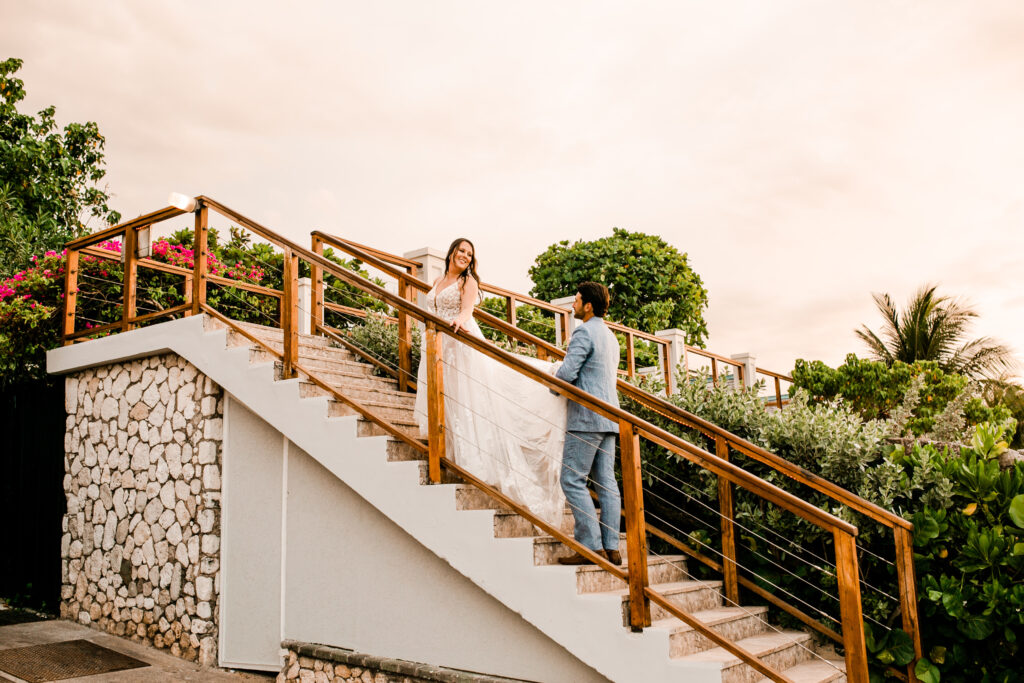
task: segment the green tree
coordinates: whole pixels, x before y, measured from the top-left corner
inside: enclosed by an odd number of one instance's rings
[[[880,333],[874,332],[865,325],[854,332],[868,347],[873,358],[890,366],[897,361],[911,364],[917,361],[936,361],[944,371],[976,377],[990,376],[1017,366],[1008,348],[988,337],[965,341],[970,325],[978,314],[958,299],[937,295],[935,285],[925,285],[911,298],[903,311],[899,311],[888,294],[873,294],[875,302],[884,320]]]
[[[707,293],[698,274],[690,268],[686,255],[657,236],[615,228],[611,236],[587,242],[577,241],[571,244],[566,240],[552,245],[537,257],[529,272],[534,285],[530,295],[547,300],[573,295],[579,282],[590,280],[605,284],[611,292],[611,303],[607,318],[649,332],[670,328],[683,329],[688,344],[702,346],[708,334],[703,312],[707,305]]]
[[[88,231],[88,222],[94,218],[106,224],[116,223],[121,215],[109,208],[107,192],[98,186],[105,174],[103,149],[104,140],[95,122],[71,123],[60,130],[55,121],[55,107],[47,107],[34,116],[18,112],[17,104],[25,98],[24,82],[14,76],[23,64],[21,59],[11,58],[0,62],[0,275],[8,275],[26,266],[32,255],[51,249],[59,250],[66,241]]]

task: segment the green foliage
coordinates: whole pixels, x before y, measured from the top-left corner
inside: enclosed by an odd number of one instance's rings
[[[45,351],[58,346],[60,338],[60,316],[63,306],[65,254],[50,250],[41,257],[32,257],[27,268],[0,282],[0,387],[24,380],[46,380]],[[81,255],[76,320],[79,331],[121,320],[123,271],[120,261]],[[282,280],[282,258],[266,243],[250,243],[234,230],[228,244],[221,246],[215,231],[211,230],[209,265],[210,273],[234,280],[280,289]],[[278,299],[229,285],[208,283],[207,303],[234,320],[273,326],[278,324],[280,314]],[[137,306],[139,315],[174,307],[186,301],[182,276],[140,267],[137,285]],[[190,269],[194,267],[191,231],[182,231],[152,244],[152,258],[157,261]],[[325,278],[329,300],[339,299],[344,293],[347,305],[377,311],[388,308],[381,302],[348,296],[348,291],[359,291],[332,276]],[[368,275],[357,262],[347,262],[331,254],[324,255],[364,277]],[[122,245],[116,240],[98,245],[117,259]],[[345,325],[350,326],[355,318],[350,316]]]
[[[1024,628],[1024,524],[1024,464],[1000,471],[998,455],[1005,446],[1000,428],[980,424],[970,446],[956,455],[930,446],[916,446],[909,454],[900,446],[885,456],[884,464],[905,474],[897,489],[879,497],[874,478],[861,494],[881,504],[890,499],[898,510],[915,524],[915,565],[917,571],[922,638],[932,661],[918,668],[947,681],[991,680],[996,681],[1018,680],[1020,643]],[[917,476],[922,467],[930,472],[925,477]],[[938,496],[934,488],[944,489]]]
[[[981,398],[964,394],[970,389],[970,380],[965,375],[947,372],[938,363],[931,361],[916,361],[910,364],[895,361],[891,364],[859,358],[853,354],[848,354],[843,364],[833,369],[819,361],[796,360],[793,374],[794,386],[807,392],[813,401],[820,403],[842,399],[865,420],[896,418],[901,407],[907,408],[907,413],[895,420],[899,425],[899,436],[905,431],[915,436],[927,435],[936,429],[937,424],[946,424],[962,414],[964,432],[983,422],[1004,422],[1012,417],[1008,408],[997,404],[991,407]],[[959,398],[957,414],[942,415]],[[906,395],[912,386],[917,390],[910,396]],[[947,428],[941,436],[952,437]]]
[[[103,150],[104,140],[95,122],[71,123],[59,131],[55,119],[55,107],[47,107],[34,116],[18,112],[17,106],[26,96],[23,80],[14,77],[22,65],[22,60],[13,58],[0,62],[0,276],[9,275],[28,263],[31,256],[52,249],[60,249],[67,240],[87,232],[87,222],[93,218],[113,225],[121,216],[106,205],[110,197],[98,185],[105,175]]]
[[[686,256],[659,237],[615,228],[612,235],[589,242],[577,241],[570,245],[568,240],[553,244],[537,258],[529,273],[534,283],[531,295],[546,300],[574,295],[578,283],[589,280],[605,284],[611,292],[611,303],[607,318],[647,332],[670,328],[683,329],[688,344],[702,346],[708,334],[702,311],[707,307],[707,293],[699,276],[690,268]]]
[[[523,304],[516,307],[516,326],[520,329],[553,344],[556,342],[555,327],[558,323],[554,316],[534,306]],[[480,307],[487,312],[507,322],[508,318],[506,299],[499,297],[487,297],[481,302]],[[481,330],[485,338],[495,342],[508,341],[507,336],[491,326],[481,323]]]
[[[399,366],[398,333],[397,326],[388,320],[386,316],[378,312],[370,312],[362,323],[351,327],[348,332],[348,339],[358,347],[384,363],[391,368],[397,370]],[[421,333],[418,325],[412,325],[412,361],[411,367],[414,373],[420,364],[421,344]],[[383,376],[387,374],[378,368],[374,372]]]
[[[891,446],[884,437],[888,426],[880,421],[865,421],[841,400],[817,403],[801,389],[782,411],[767,409],[755,390],[735,391],[724,385],[714,388],[705,376],[686,381],[671,400],[682,408],[794,462],[913,522],[921,629],[926,657],[913,664],[921,680],[965,682],[976,677],[986,681],[1016,681],[1024,626],[1024,463],[1001,472],[996,459],[1005,447],[1006,424],[978,424],[959,452],[916,443],[909,449]],[[837,629],[837,604],[820,593],[837,594],[834,574],[820,570],[821,558],[834,559],[830,535],[737,487],[734,492],[740,572],[796,605],[835,616],[822,622]],[[899,604],[872,587],[896,596],[895,566],[876,558],[893,558],[893,533],[733,451],[729,458],[745,469],[858,526],[863,604],[874,680],[883,680],[885,667],[913,663],[909,637],[900,630]],[[642,452],[648,522],[686,539],[713,558],[719,550],[717,480],[699,468],[643,441]],[[637,414],[713,453],[715,444],[707,437],[624,400]],[[694,575],[709,576],[695,562]],[[785,625],[787,617],[780,612],[772,617]]]

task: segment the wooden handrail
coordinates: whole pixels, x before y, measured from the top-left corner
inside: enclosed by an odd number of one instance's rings
[[[206,196],[196,197],[195,260],[189,295],[192,313],[206,312],[280,357],[286,374],[299,373],[402,441],[427,454],[431,481],[440,481],[440,466],[451,468],[480,489],[506,503],[512,502],[444,457],[443,385],[440,364],[442,337],[449,337],[452,343],[462,343],[576,403],[619,423],[623,436],[623,473],[628,474],[626,516],[630,565],[628,574],[594,556],[596,563],[629,583],[631,598],[631,626],[641,629],[649,623],[648,601],[654,601],[773,680],[784,681],[788,679],[670,603],[647,585],[645,539],[647,526],[643,519],[643,494],[639,479],[639,439],[644,438],[717,475],[720,482],[739,486],[831,533],[836,541],[837,563],[843,564],[839,577],[844,642],[847,652],[847,669],[850,680],[866,681],[866,663],[855,539],[858,528],[731,463],[727,458],[732,435],[723,436],[715,442],[727,445],[712,454],[614,405],[605,402],[462,330],[454,333],[447,323],[409,300],[413,292],[429,289],[424,283],[378,257],[384,252],[374,254],[349,243],[343,248],[364,262],[399,278],[400,296],[324,257],[315,246],[326,241],[314,234],[314,250],[306,249]],[[430,445],[426,447],[366,408],[327,385],[297,361],[297,294],[295,282],[299,259],[307,261],[317,274],[327,273],[391,306],[401,322],[410,318],[423,322],[427,329],[426,359],[434,361],[427,388],[435,394]],[[281,300],[284,352],[274,351],[205,302],[205,290],[210,278],[207,271],[207,210],[214,210],[285,251],[285,284]],[[532,343],[560,358],[561,350],[481,310],[475,315],[496,325],[512,337]],[[136,220],[131,229],[182,213],[176,210],[164,210]],[[546,528],[556,538],[570,547],[579,545],[559,529]],[[125,257],[132,272],[140,265],[132,249]],[[73,283],[70,253],[67,283]],[[125,326],[132,317],[126,309],[121,325]],[[630,330],[629,339],[642,337]],[[582,548],[584,556],[595,554]],[[526,519],[537,519],[526,511]],[[74,311],[70,312],[72,329]]]
[[[65,246],[68,251],[77,251],[120,235],[127,230],[133,230],[185,214],[184,210],[174,207],[167,207],[97,232],[67,242]]]
[[[455,338],[511,368],[535,380],[567,398],[603,416],[618,422],[624,420],[631,423],[649,438],[656,439],[671,450],[755,493],[768,494],[782,507],[824,528],[856,536],[856,527],[729,463],[621,409],[603,401],[569,383],[541,371],[523,360],[461,330],[454,333],[445,321],[353,272],[343,268],[326,258],[302,247],[206,196],[198,196],[198,201],[237,222],[267,240],[293,252],[345,282],[363,290],[397,309],[426,323],[433,323],[439,332]]]
[[[662,399],[620,380],[617,387],[626,395],[658,413],[680,424],[697,429],[716,440],[716,450],[727,452],[730,448],[770,467],[790,478],[832,498],[845,505],[894,530],[898,550],[909,547],[907,540],[914,527],[910,522],[781,457],[753,444]],[[897,567],[900,578],[900,590],[904,629],[912,635],[918,658],[921,652],[920,637],[917,627],[916,590],[913,578],[912,554],[902,550],[897,555]],[[564,351],[478,308],[473,315],[517,341],[531,344],[552,357],[562,358]],[[704,350],[687,346],[686,351],[736,367],[742,380],[744,367],[742,363]],[[776,405],[782,407],[780,380],[792,382],[792,377],[756,367],[755,371],[773,378],[775,382]],[[799,610],[786,605],[788,611],[807,623],[817,625],[818,630],[832,637],[837,635],[834,631],[822,626]],[[738,583],[764,596],[769,595],[773,604],[787,605],[742,577],[737,578]],[[352,247],[352,243],[325,235],[320,236],[335,241],[340,248]],[[420,291],[428,291],[428,285],[417,281],[407,280]],[[404,283],[407,279],[392,269],[381,268]],[[519,296],[507,290],[499,291],[508,296]]]

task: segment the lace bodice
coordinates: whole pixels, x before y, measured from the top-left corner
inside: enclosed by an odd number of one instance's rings
[[[455,320],[461,310],[461,294],[457,279],[456,282],[439,291],[436,286],[429,292],[426,298],[427,310],[450,323]]]

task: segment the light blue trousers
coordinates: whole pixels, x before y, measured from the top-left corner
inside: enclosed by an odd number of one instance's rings
[[[621,499],[614,473],[616,434],[609,432],[586,432],[568,431],[565,438],[560,483],[573,514],[575,522],[574,536],[577,541],[593,550],[618,550],[619,544]],[[588,474],[594,480],[600,506],[600,525],[592,498],[587,488]]]

